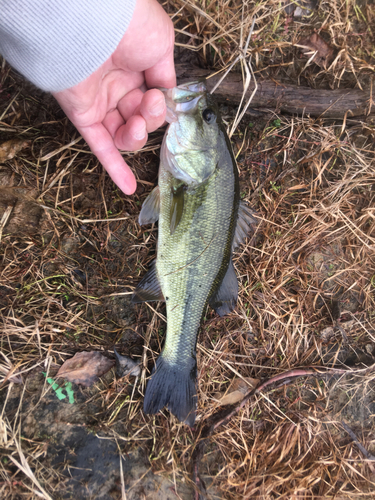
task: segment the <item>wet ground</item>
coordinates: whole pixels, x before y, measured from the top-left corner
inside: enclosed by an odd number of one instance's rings
[[[62,382],[62,391],[56,392],[47,381],[43,374],[37,372],[29,375],[25,386],[14,386],[8,395],[6,405],[6,415],[9,420],[13,420],[16,414],[21,423],[21,439],[29,443],[44,442],[39,458],[44,469],[55,472],[49,480],[53,488],[53,499],[92,499],[110,500],[121,498],[122,480],[127,499],[136,500],[142,498],[159,500],[192,499],[192,489],[182,478],[154,473],[152,465],[149,460],[149,442],[144,442],[131,451],[127,451],[126,438],[129,432],[126,422],[118,422],[114,425],[103,427],[100,423],[104,409],[98,397],[99,392],[104,389],[103,382],[90,389],[83,389],[73,383],[70,398]],[[113,372],[106,376],[108,382],[113,376]]]

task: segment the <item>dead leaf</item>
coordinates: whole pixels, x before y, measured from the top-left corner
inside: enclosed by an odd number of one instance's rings
[[[127,356],[120,355],[114,347],[114,353],[116,357],[116,373],[120,378],[124,377],[128,375],[135,377],[139,376],[141,372],[140,360],[136,361]]]
[[[311,15],[313,10],[315,10],[317,6],[317,0],[299,0],[298,2],[294,2],[290,3],[291,2],[286,0],[284,9],[287,15],[293,16],[297,18],[300,17],[306,17]]]
[[[83,351],[84,352],[77,353],[71,358],[64,362],[57,373],[56,377],[61,377],[71,382],[88,387],[92,386],[98,379],[101,376],[110,370],[114,366],[115,362],[107,358],[99,352],[93,351],[89,352]]]
[[[336,333],[338,333],[338,328],[336,331],[334,327],[330,326],[329,326],[320,331],[320,336],[323,342],[327,343],[336,336]],[[350,320],[346,322],[343,322],[340,324],[341,328],[347,331],[350,331],[355,324],[355,320]]]
[[[22,384],[23,382],[22,376],[18,374],[18,370],[16,370],[13,364],[5,354],[1,352],[2,356],[3,356],[4,360],[0,365],[0,384],[1,384],[7,381],[12,382],[16,384]]]
[[[320,335],[323,342],[326,343],[330,340],[335,336],[335,332],[334,328],[330,326],[322,330],[321,329]]]
[[[244,398],[246,394],[257,386],[260,380],[249,377],[246,378],[237,378],[233,380],[228,388],[226,392],[218,393],[215,395],[222,405],[230,405],[239,402]]]
[[[0,163],[7,161],[15,157],[21,150],[30,145],[30,141],[26,140],[11,139],[5,142],[0,145]]]
[[[295,190],[306,189],[307,187],[307,185],[305,184],[300,184],[298,185],[292,186],[287,189],[289,191]]]
[[[299,40],[298,45],[302,45],[306,48],[301,49],[303,55],[309,58],[316,52],[315,56],[313,57],[312,61],[321,67],[326,68],[333,55],[333,48],[328,45],[318,34],[314,33],[310,37],[303,39]]]

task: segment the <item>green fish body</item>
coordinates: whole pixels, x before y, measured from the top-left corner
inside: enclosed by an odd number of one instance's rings
[[[207,302],[221,315],[227,314],[235,307],[238,293],[238,284],[231,258],[232,248],[245,238],[254,221],[249,210],[240,205],[238,174],[236,163],[216,105],[202,83],[192,83],[165,91],[168,110],[167,119],[171,122],[163,139],[158,185],[145,201],[140,214],[140,224],[159,221],[157,252],[157,260],[139,284],[133,296],[133,301],[165,300],[167,315],[166,340],[146,390],[144,406],[145,413],[156,413],[165,406],[180,420],[192,426],[195,420],[196,402],[196,378],[197,374],[196,353],[197,334]]]

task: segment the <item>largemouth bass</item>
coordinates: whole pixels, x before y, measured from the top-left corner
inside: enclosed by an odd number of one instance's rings
[[[250,210],[240,202],[238,171],[231,147],[214,100],[207,92],[204,83],[193,82],[164,91],[167,105],[167,120],[170,124],[163,139],[158,184],[145,201],[140,212],[139,221],[141,225],[158,221],[157,258],[134,292],[133,302],[166,300],[167,328],[165,344],[157,360],[145,393],[144,408],[145,413],[156,413],[165,406],[180,420],[191,426],[194,424],[197,403],[196,386],[197,369],[196,356],[197,334],[207,302],[221,315],[229,313],[237,305],[238,283],[231,257],[233,248],[245,239],[255,222]]]

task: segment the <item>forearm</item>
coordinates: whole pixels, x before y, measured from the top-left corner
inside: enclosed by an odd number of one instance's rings
[[[131,20],[136,0],[113,0],[106,2],[98,0],[0,0],[0,52],[11,65],[41,89],[56,92],[73,86],[82,81],[90,75],[109,58],[122,38]]]

